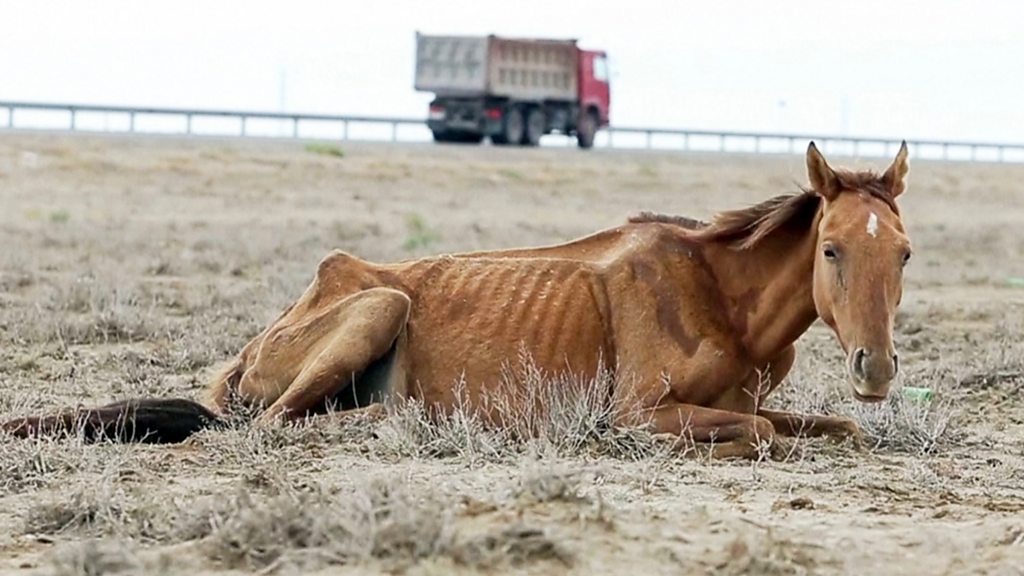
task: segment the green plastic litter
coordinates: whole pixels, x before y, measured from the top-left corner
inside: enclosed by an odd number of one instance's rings
[[[904,396],[910,399],[921,401],[929,401],[933,399],[934,395],[933,389],[921,387],[904,387],[902,389]]]

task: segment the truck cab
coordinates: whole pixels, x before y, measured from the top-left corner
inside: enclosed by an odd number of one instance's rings
[[[581,126],[586,122],[593,122],[593,133],[589,135],[591,147],[597,130],[610,124],[610,76],[606,52],[600,51],[579,50],[579,97],[581,113],[591,118],[581,119],[577,131],[578,138],[580,129],[589,130],[590,126]]]

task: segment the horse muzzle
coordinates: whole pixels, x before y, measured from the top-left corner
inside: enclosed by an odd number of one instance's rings
[[[895,353],[878,353],[866,348],[858,347],[848,356],[848,372],[854,396],[858,401],[870,403],[884,401],[888,395],[891,384],[897,373],[899,364],[898,357]]]

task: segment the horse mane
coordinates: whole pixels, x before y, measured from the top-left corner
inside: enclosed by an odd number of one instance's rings
[[[812,189],[801,187],[801,193],[776,196],[750,207],[718,213],[710,223],[686,217],[644,212],[629,218],[629,223],[664,223],[677,225],[690,232],[690,238],[706,242],[724,242],[739,250],[750,249],[776,231],[786,228],[806,229],[812,224],[821,204],[821,196]],[[882,201],[899,215],[895,200],[879,174],[872,171],[858,171],[835,170],[840,192],[864,192]]]
[[[709,226],[709,222],[683,216],[665,214],[648,211],[644,211],[629,217],[628,223],[661,223],[672,224],[688,230],[700,230]]]

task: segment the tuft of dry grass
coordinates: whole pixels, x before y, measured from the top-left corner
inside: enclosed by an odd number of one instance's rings
[[[444,413],[434,410],[417,399],[402,399],[388,404],[388,416],[374,428],[375,448],[383,455],[400,458],[457,458],[472,467],[484,462],[506,461],[514,451],[507,433],[499,427],[490,426],[473,410],[464,403],[458,403],[452,411]],[[466,398],[461,392],[456,398]]]
[[[557,563],[562,571],[574,564],[574,556],[560,544],[547,535],[544,530],[518,525],[514,525],[505,528],[473,537],[459,544],[453,551],[453,558],[460,564],[478,569],[500,567],[504,565],[519,567],[530,563],[542,561],[552,561]]]
[[[136,546],[113,540],[86,540],[86,541],[59,548],[50,559],[50,567],[54,576],[98,576],[110,574],[152,574],[157,575],[172,574],[171,563],[168,558],[162,557],[157,563],[145,562],[139,556]]]
[[[607,456],[619,459],[635,461],[668,456],[667,444],[658,441],[643,424],[623,425],[619,409],[609,398],[614,375],[603,371],[594,378],[583,378],[570,374],[545,375],[527,356],[521,356],[518,365],[507,366],[499,384],[480,398],[478,407],[471,407],[464,381],[454,385],[456,403],[450,410],[441,413],[417,400],[405,399],[389,404],[387,417],[374,429],[375,447],[395,457],[457,458],[472,466],[484,462],[506,462],[517,455],[536,454],[553,457]]]
[[[207,550],[210,557],[233,567],[260,568],[284,562],[309,567],[335,564],[346,565],[362,563],[375,559],[401,565],[425,558],[449,553],[453,543],[449,504],[433,495],[422,497],[401,482],[378,479],[352,488],[343,494],[331,494],[319,489],[302,492],[288,492],[266,499],[255,499],[249,492],[241,491],[228,503],[200,515],[211,527]]]
[[[584,474],[580,469],[563,465],[553,465],[549,462],[535,462],[521,471],[513,494],[515,500],[524,503],[540,503],[556,501],[575,503],[586,503],[591,500],[586,494],[586,486],[583,478]]]
[[[496,391],[483,399],[484,410],[492,409],[514,443],[540,451],[563,456],[602,455],[631,460],[645,459],[662,452],[664,448],[648,431],[643,423],[633,423],[624,416],[631,406],[618,406],[612,399],[612,391],[616,381],[616,375],[602,368],[594,378],[588,378],[568,373],[548,374],[538,368],[528,355],[521,352],[516,364],[506,364],[500,384]]]
[[[87,445],[80,434],[71,434],[64,438],[13,440],[0,431],[0,445],[4,446],[0,453],[0,496],[19,494],[33,489],[59,484],[62,478],[78,474],[110,475],[120,468],[129,469],[138,456],[118,445]]]

